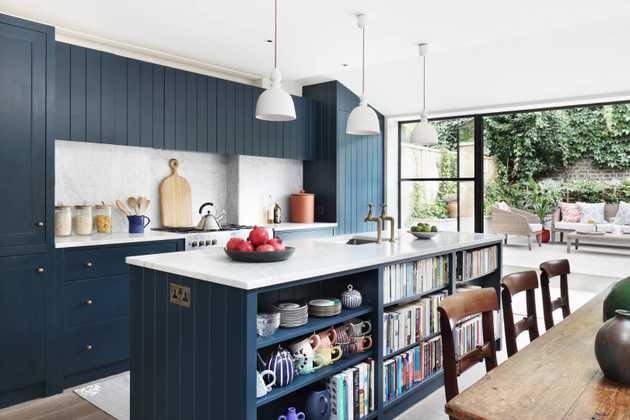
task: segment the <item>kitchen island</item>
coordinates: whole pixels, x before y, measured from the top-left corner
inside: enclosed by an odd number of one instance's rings
[[[501,275],[501,237],[494,235],[443,232],[430,240],[416,240],[410,234],[401,232],[398,241],[357,245],[346,244],[350,236],[288,242],[297,249],[291,259],[280,263],[258,264],[237,263],[230,260],[220,248],[127,258],[131,275],[131,419],[249,419],[276,418],[290,406],[303,407],[307,386],[367,360],[375,361],[373,410],[366,418],[392,418],[443,384],[441,370],[392,399],[383,402],[383,362],[403,351],[384,354],[383,314],[389,308],[415,301],[433,293],[454,293],[459,285],[472,283],[484,287],[494,287],[498,294]],[[274,388],[262,398],[256,398],[257,353],[263,354],[318,331],[343,323],[356,318],[371,321],[374,344],[369,351],[350,355],[313,373],[299,376],[287,386]],[[364,295],[362,305],[328,318],[310,317],[307,324],[296,328],[282,328],[269,337],[258,337],[256,331],[256,314],[281,301],[300,300],[330,296],[338,297],[350,283]],[[446,281],[438,286],[402,296],[392,295],[390,267],[435,258],[444,262]],[[493,262],[486,271],[470,271],[475,250],[492,250]]]

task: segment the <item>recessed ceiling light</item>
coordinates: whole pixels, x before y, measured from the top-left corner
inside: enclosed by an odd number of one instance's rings
[[[350,64],[343,63],[342,66],[344,67],[348,67],[349,65]]]
[[[268,38],[265,42],[269,43],[273,43],[273,40],[269,39]]]

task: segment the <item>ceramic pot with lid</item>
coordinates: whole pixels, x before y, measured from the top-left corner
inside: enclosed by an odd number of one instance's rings
[[[350,309],[359,307],[362,303],[362,297],[361,293],[357,290],[353,288],[353,287],[350,283],[345,291],[341,294],[341,298],[343,306]]]
[[[314,194],[304,192],[302,189],[299,193],[292,194],[290,198],[290,221],[293,223],[314,223],[314,213],[315,201]]]
[[[626,385],[630,385],[630,359],[627,354],[630,354],[630,311],[619,309],[615,311],[615,316],[604,323],[596,335],[595,344],[595,353],[597,361],[606,378],[612,381]]]

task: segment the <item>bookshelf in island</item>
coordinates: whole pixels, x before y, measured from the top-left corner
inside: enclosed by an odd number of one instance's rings
[[[325,394],[330,400],[331,419],[388,419],[397,416],[442,385],[441,348],[437,307],[444,296],[475,287],[494,287],[499,298],[501,276],[502,238],[495,235],[444,232],[430,240],[417,240],[402,231],[396,243],[346,245],[347,237],[293,241],[288,244],[297,248],[292,258],[283,262],[263,264],[239,263],[229,260],[221,248],[127,258],[131,275],[131,419],[249,419],[276,419],[292,408],[304,413]],[[318,303],[339,299],[349,284],[362,295],[358,306],[334,311],[326,317],[313,317]],[[280,309],[282,327],[266,337],[257,334],[257,314]],[[477,327],[475,318],[464,321],[456,331],[462,353],[475,344]],[[500,320],[494,328],[500,332]]]

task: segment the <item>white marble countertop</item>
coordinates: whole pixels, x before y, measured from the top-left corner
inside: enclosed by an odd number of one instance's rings
[[[393,243],[385,242],[380,244],[350,245],[344,244],[350,237],[365,236],[374,236],[374,233],[369,234],[338,236],[333,238],[286,241],[287,245],[296,247],[294,255],[288,261],[273,263],[242,263],[231,261],[222,248],[217,247],[200,250],[143,256],[127,257],[125,261],[129,264],[233,287],[249,290],[292,282],[303,279],[399,261],[404,259],[451,251],[465,247],[478,246],[502,242],[503,236],[468,233],[443,232],[430,240],[417,240],[409,233],[401,232],[399,240]]]
[[[288,223],[273,224],[267,224],[263,226],[271,228],[278,232],[296,231],[303,230],[307,230],[328,229],[337,227],[337,223],[315,222],[317,223]]]
[[[96,246],[117,244],[141,242],[159,241],[164,240],[183,239],[186,235],[175,233],[151,231],[149,230],[144,233],[133,234],[124,232],[105,234],[99,233],[87,236],[83,236],[75,235],[67,237],[55,237],[55,248],[66,248],[77,247]]]

